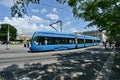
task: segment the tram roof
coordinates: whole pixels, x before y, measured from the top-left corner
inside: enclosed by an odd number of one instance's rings
[[[35,34],[35,36],[46,36],[59,37],[70,37],[72,38],[76,35],[72,33],[60,32],[48,31],[36,31]]]
[[[35,34],[35,36],[46,36],[59,37],[65,37],[74,38],[76,34],[72,33],[62,32],[48,31],[36,31]],[[78,38],[84,38],[85,37],[87,39],[92,39],[99,40],[99,38],[97,37],[90,36],[81,34],[77,34],[78,36]]]

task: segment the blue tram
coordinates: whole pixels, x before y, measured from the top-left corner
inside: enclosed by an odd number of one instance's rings
[[[41,31],[37,31],[37,33],[36,31],[32,37],[30,49],[32,51],[41,51],[56,50],[63,50],[70,49],[79,48],[91,46],[96,45],[98,45],[100,40],[98,37],[94,37],[80,34],[67,33],[59,32],[51,32]]]

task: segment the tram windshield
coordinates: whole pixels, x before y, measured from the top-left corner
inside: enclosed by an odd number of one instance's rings
[[[37,45],[44,45],[45,44],[44,41],[45,43],[45,38],[44,37],[40,37],[38,36],[34,38],[34,43]]]

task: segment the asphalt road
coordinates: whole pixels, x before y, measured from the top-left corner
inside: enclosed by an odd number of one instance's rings
[[[71,50],[57,51],[41,52],[30,52],[28,48],[26,48],[22,45],[10,45],[10,47],[8,51],[6,45],[1,45],[0,48],[0,68],[2,68],[8,66],[12,64],[16,64],[20,66],[20,67],[24,67],[22,66],[26,63],[34,63],[38,62],[44,64],[48,64],[55,63],[57,62],[56,58],[57,60],[57,56],[54,56],[54,54],[65,54],[77,52],[83,52],[87,49],[90,49],[90,46],[89,48],[75,49]],[[93,49],[95,47],[94,45]]]
[[[40,62],[38,63],[47,64],[54,63],[57,61],[55,59],[51,57],[53,55],[48,53],[48,52],[41,53],[43,52],[35,52],[37,53],[33,52],[35,53],[30,52],[28,48],[23,47],[23,45],[10,45],[9,51],[8,49],[7,51],[6,45],[1,45],[0,48],[0,67],[1,69],[5,67],[10,65],[15,64],[19,65],[20,67],[24,67],[22,66],[26,63],[35,63]]]
[[[74,72],[77,71],[79,72],[80,69],[81,75],[85,77],[83,78],[81,77],[82,80],[89,80],[87,79],[94,80],[92,79],[97,80],[118,80],[113,76],[116,74],[115,70],[117,66],[118,71],[120,66],[118,63],[116,63],[119,58],[115,55],[118,55],[119,52],[114,51],[109,49],[105,50],[104,47],[98,46],[91,47],[79,49],[68,50],[60,51],[41,52],[33,53],[29,52],[29,50],[28,48],[24,48],[23,45],[11,45],[10,49],[8,50],[6,50],[6,46],[5,45],[1,45],[3,46],[0,46],[0,64],[1,70],[10,65],[15,64],[19,66],[22,66],[27,63],[31,63],[29,64],[35,63],[50,64],[49,66],[53,67],[53,63],[55,63],[54,66],[62,66],[66,74],[70,76],[71,76],[72,72],[73,73],[71,69],[71,74],[66,73],[66,71],[68,72],[66,68],[67,67],[73,67],[73,69],[75,68]],[[44,67],[44,71],[47,71],[45,70],[48,68]],[[51,75],[50,74],[46,72],[45,74]],[[80,76],[79,77],[75,80],[79,80]],[[59,68],[55,70],[61,70]],[[51,76],[49,76],[49,80],[51,77]],[[43,76],[44,76],[44,74],[40,75]],[[114,72],[114,74],[112,73],[110,72]],[[83,71],[82,73],[81,71]],[[114,61],[115,60],[117,61]],[[117,74],[118,76],[118,73]]]

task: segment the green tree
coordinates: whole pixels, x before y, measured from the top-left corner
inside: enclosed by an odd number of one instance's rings
[[[56,0],[60,3],[64,4],[66,3],[72,8],[74,16],[77,18],[81,18],[86,21],[88,21],[91,23],[87,26],[90,27],[94,25],[96,25],[99,29],[100,31],[105,30],[106,30],[106,34],[110,37],[114,39],[116,39],[116,35],[119,34],[120,34],[120,13],[119,15],[120,11],[120,0]]]
[[[17,14],[18,17],[22,17],[24,15],[22,14],[27,14],[26,6],[27,8],[29,3],[38,4],[40,3],[40,0],[17,0],[13,2],[15,3],[14,4],[11,8],[11,13],[12,17],[16,16]]]
[[[89,27],[93,27],[91,26],[96,25],[100,31],[105,30],[106,30],[107,35],[113,38],[116,38],[116,35],[119,34],[120,34],[120,0],[55,0],[61,4],[68,4],[72,9],[73,14],[77,19],[81,18],[86,21],[88,21],[91,23],[87,26]],[[11,7],[12,16],[18,15],[19,18],[20,16],[21,18],[22,14],[26,14],[27,13],[26,8],[30,2],[31,3],[40,4],[40,0],[18,0],[14,3],[13,7]]]
[[[9,27],[10,41],[11,39],[11,41],[16,39],[17,33],[17,31],[15,27],[9,24],[1,24],[0,33],[0,40],[3,41],[7,41],[8,28]]]

